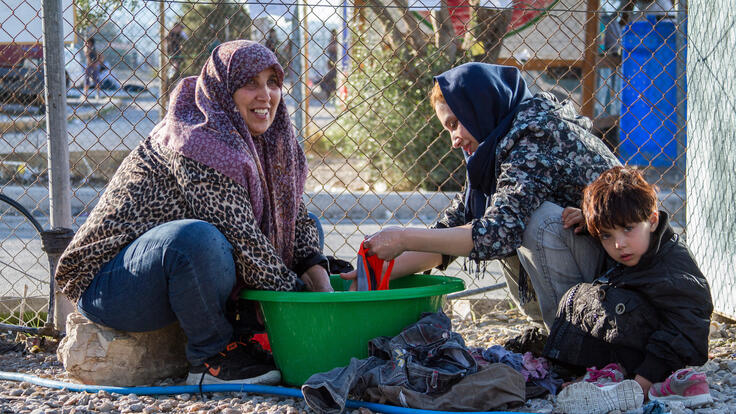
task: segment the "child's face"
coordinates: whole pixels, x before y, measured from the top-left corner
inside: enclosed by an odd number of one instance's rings
[[[602,228],[600,231],[600,239],[603,246],[608,255],[618,262],[626,266],[635,266],[647,250],[649,246],[651,235],[656,229],[658,224],[658,213],[654,212],[649,220],[641,222],[628,224],[624,227],[620,226],[613,228]]]

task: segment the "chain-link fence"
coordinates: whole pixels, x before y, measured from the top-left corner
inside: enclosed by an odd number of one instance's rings
[[[321,217],[326,235],[326,253],[352,260],[363,237],[386,225],[429,226],[464,184],[463,155],[452,149],[427,100],[433,76],[466,61],[496,62],[520,67],[533,93],[545,91],[573,102],[580,112],[593,120],[594,131],[625,162],[643,167],[649,179],[659,187],[663,208],[671,213],[676,230],[685,234],[686,89],[685,85],[686,7],[664,0],[358,0],[338,2],[138,0],[61,0],[64,10],[68,130],[74,227],[81,225],[123,158],[150,132],[165,110],[168,93],[180,78],[197,74],[213,48],[225,41],[244,38],[262,42],[276,53],[286,72],[284,97],[307,153],[310,169],[306,199],[309,210]],[[45,126],[39,1],[0,0],[0,170],[2,193],[24,204],[45,228],[50,224]],[[0,309],[1,318],[23,314],[22,299],[47,297],[48,270],[37,237],[12,209],[0,210],[0,295],[17,301]],[[483,279],[475,279],[458,260],[446,273],[464,278],[470,290],[503,282],[498,264],[490,264]],[[485,297],[506,297],[503,291],[484,293]]]
[[[736,244],[733,237],[736,227],[736,204],[733,199],[736,192],[736,101],[732,92],[736,86],[736,73],[733,69],[735,61],[732,46],[736,40],[736,1],[731,0],[725,3],[713,0],[691,1],[691,24],[688,49],[688,76],[689,100],[688,117],[687,220],[689,231],[689,244],[703,272],[708,276],[716,311],[736,319],[736,285],[733,280],[736,267]]]

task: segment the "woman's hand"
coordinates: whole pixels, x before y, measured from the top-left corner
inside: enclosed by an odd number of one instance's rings
[[[352,270],[352,271],[344,273],[340,273],[339,276],[343,279],[348,280],[352,280],[352,282],[350,286],[349,291],[356,291],[357,289],[357,270]]]
[[[563,210],[562,215],[563,227],[566,228],[574,227],[574,233],[579,234],[584,230],[585,222],[582,212],[580,209],[573,207],[567,207]]]
[[[405,229],[400,227],[388,227],[372,235],[365,239],[364,246],[368,252],[368,255],[376,255],[380,260],[389,261],[399,256],[406,250],[405,243]]]
[[[305,283],[307,290],[314,292],[333,292],[334,290],[331,285],[329,276],[326,270],[321,265],[314,265],[307,270],[301,277],[302,281]]]

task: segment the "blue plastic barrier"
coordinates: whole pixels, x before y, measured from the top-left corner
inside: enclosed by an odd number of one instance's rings
[[[620,141],[619,153],[622,161],[632,165],[670,166],[675,164],[678,154],[677,135],[678,130],[677,117],[677,92],[676,79],[677,67],[676,30],[674,22],[663,20],[658,22],[653,18],[628,25],[625,29],[622,40],[622,67],[623,85],[621,98]]]

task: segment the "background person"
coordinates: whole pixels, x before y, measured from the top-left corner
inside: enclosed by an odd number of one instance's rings
[[[174,25],[166,36],[166,51],[173,70],[171,81],[173,83],[177,81],[181,75],[181,65],[185,58],[183,51],[184,51],[184,44],[188,37],[181,22],[174,23]]]
[[[83,86],[84,96],[87,97],[90,87],[95,88],[97,97],[98,99],[100,95],[99,74],[99,56],[95,45],[95,41],[93,37],[90,37],[85,40],[84,49],[85,57],[86,61],[84,85]]]
[[[462,149],[466,157],[467,180],[466,190],[455,198],[431,229],[409,228],[385,228],[365,240],[369,252],[384,260],[397,259],[391,276],[416,273],[435,267],[444,270],[456,256],[464,256],[475,262],[519,256],[520,272],[506,272],[509,289],[523,305],[534,300],[534,291],[542,313],[530,316],[542,319],[548,328],[553,323],[559,300],[570,287],[586,279],[591,280],[599,264],[589,258],[599,248],[591,237],[576,237],[573,230],[564,228],[561,218],[562,206],[580,206],[582,189],[602,172],[619,163],[602,141],[590,133],[590,121],[576,113],[570,102],[560,103],[550,94],[531,95],[518,69],[491,64],[469,63],[452,69],[436,77],[430,98],[438,118],[450,135],[452,147]],[[354,271],[342,277],[355,278]]]
[[[186,353],[191,366],[187,384],[228,382],[275,383],[281,379],[279,373],[254,342],[243,343],[234,338],[233,327],[225,312],[228,299],[242,288],[285,291],[298,290],[304,283],[309,290],[331,291],[314,221],[308,217],[302,198],[307,172],[306,158],[296,138],[281,91],[283,71],[274,54],[258,43],[241,40],[222,44],[215,49],[199,75],[183,79],[172,94],[168,114],[124,160],[99,201],[62,256],[54,279],[65,295],[76,304],[80,312],[94,322],[120,330],[137,332],[157,330],[178,320],[187,337]]]

